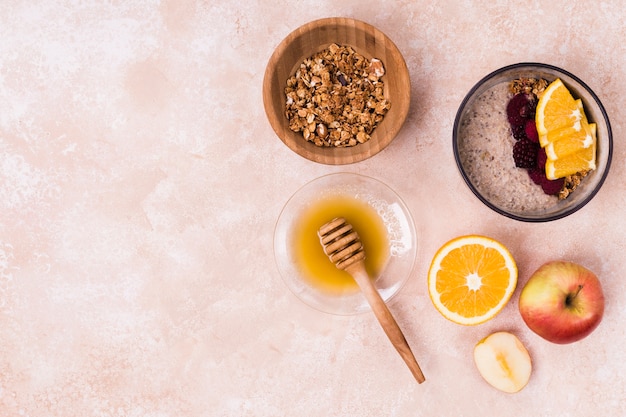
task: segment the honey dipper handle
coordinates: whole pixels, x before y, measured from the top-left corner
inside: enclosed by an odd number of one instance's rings
[[[417,362],[407,341],[393,316],[371,280],[366,270],[362,261],[349,266],[346,270],[351,274],[361,289],[382,327],[390,340],[409,368],[418,383],[424,382],[425,378],[418,363]]]

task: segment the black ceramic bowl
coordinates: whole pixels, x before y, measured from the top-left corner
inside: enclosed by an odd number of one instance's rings
[[[584,82],[574,75],[555,66],[538,63],[519,63],[498,69],[481,79],[469,92],[461,103],[455,118],[453,132],[453,148],[456,162],[462,177],[471,190],[486,206],[507,217],[525,222],[546,222],[562,218],[575,212],[587,204],[600,189],[608,173],[611,162],[613,144],[611,128],[607,114],[599,98]],[[465,127],[472,116],[476,118],[475,106],[499,84],[506,83],[522,77],[533,78],[543,78],[550,82],[559,77],[575,98],[582,100],[585,113],[589,122],[597,125],[597,139],[596,168],[585,177],[579,187],[565,199],[531,204],[523,201],[530,195],[541,200],[547,198],[540,187],[529,180],[527,172],[515,167],[512,152],[513,140],[507,145],[491,151],[483,151],[476,140],[470,140]],[[487,111],[486,119],[492,119],[483,123],[481,134],[486,138],[499,132],[502,138],[502,121],[506,121],[506,97],[500,105],[494,106],[493,112]],[[490,161],[501,164],[503,168],[498,170]],[[487,167],[484,171],[476,172],[478,166]],[[477,158],[481,158],[480,164],[475,162]],[[502,98],[502,89],[497,97]],[[510,175],[516,180],[511,180]]]

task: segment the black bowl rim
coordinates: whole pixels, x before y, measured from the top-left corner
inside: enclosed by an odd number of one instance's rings
[[[612,131],[607,112],[599,98],[591,88],[579,78],[570,72],[556,66],[548,64],[532,62],[520,62],[522,63],[513,64],[500,68],[488,74],[478,81],[468,92],[458,108],[453,125],[453,151],[457,167],[463,179],[474,195],[489,208],[498,213],[509,218],[520,221],[536,223],[552,221],[560,219],[572,214],[584,207],[599,191],[607,177],[612,162],[613,144]],[[598,106],[606,124],[608,140],[608,153],[606,167],[597,185],[587,197],[578,204],[560,213],[543,217],[529,217],[512,213],[498,207],[493,204],[488,200],[477,190],[468,177],[461,163],[457,140],[457,129],[464,109],[470,99],[479,88],[486,82],[493,77],[499,74],[514,69],[523,68],[526,67],[537,67],[547,69],[561,73],[577,82],[583,88],[589,93]]]

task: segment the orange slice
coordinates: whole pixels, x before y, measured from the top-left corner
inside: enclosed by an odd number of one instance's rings
[[[493,239],[478,235],[469,235],[456,238],[443,245],[437,252],[432,260],[428,274],[428,287],[431,300],[438,311],[446,318],[456,323],[466,325],[474,325],[482,323],[496,316],[510,299],[517,284],[518,270],[513,257],[505,246]]]
[[[552,180],[564,177],[588,170],[593,170],[596,168],[595,161],[595,147],[592,147],[567,156],[554,161],[546,161],[546,177]]]
[[[595,124],[588,124],[585,120],[581,120],[580,126],[580,130],[576,131],[568,128],[548,133],[549,142],[545,149],[548,160],[556,160],[591,147],[595,147],[596,143]],[[564,130],[567,132],[562,132]]]
[[[537,105],[535,118],[537,129],[539,136],[547,135],[549,131],[574,126],[584,117],[584,114],[567,88],[558,77],[546,89],[540,98]]]
[[[567,138],[573,135],[578,135],[582,133],[580,132],[588,129],[588,121],[585,115],[582,101],[579,99],[575,101],[581,113],[581,120],[578,122],[576,122],[572,125],[550,131],[545,134],[539,135],[539,141],[541,146],[544,147],[548,146],[550,142],[555,142],[559,140]]]
[[[596,167],[595,159],[596,160],[596,124],[589,124],[590,129],[594,140],[592,145],[587,148],[554,160],[547,160],[546,163],[545,170],[547,178],[552,180],[564,177],[588,170],[594,170]]]

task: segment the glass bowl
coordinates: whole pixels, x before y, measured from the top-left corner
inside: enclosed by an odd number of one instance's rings
[[[584,82],[574,75],[555,66],[539,63],[519,63],[498,69],[481,79],[469,92],[461,103],[455,118],[453,132],[453,150],[457,166],[464,180],[474,194],[487,206],[497,212],[512,219],[528,222],[546,222],[562,218],[575,212],[587,204],[601,188],[609,171],[612,157],[613,142],[610,124],[607,114],[599,98]],[[551,202],[541,206],[527,207],[523,200],[531,193],[544,194],[540,186],[530,183],[523,188],[514,180],[508,180],[507,173],[519,170],[516,174],[521,180],[521,169],[515,168],[511,149],[501,149],[502,155],[488,153],[486,158],[510,158],[511,171],[493,169],[493,177],[498,186],[491,185],[491,179],[485,179],[484,172],[479,175],[472,171],[471,154],[485,159],[485,153],[467,141],[462,129],[467,117],[474,112],[473,108],[481,96],[496,85],[509,82],[520,77],[543,78],[550,82],[559,77],[575,98],[582,100],[585,113],[589,121],[597,124],[597,140],[596,169],[590,172],[577,189],[565,199]],[[493,133],[502,120],[506,121],[506,103],[502,103],[501,113],[494,115],[488,126],[495,130],[483,132],[485,137]],[[519,182],[528,182],[528,177]]]
[[[288,288],[302,301],[312,307],[323,312],[339,315],[349,315],[361,313],[369,310],[369,305],[356,286],[352,289],[340,293],[330,292],[312,283],[298,263],[296,238],[307,210],[323,201],[339,198],[351,200],[373,209],[374,216],[378,215],[387,237],[388,247],[387,259],[377,276],[373,277],[374,283],[384,300],[388,301],[400,290],[411,274],[416,257],[417,241],[413,220],[406,205],[392,189],[380,181],[363,175],[351,173],[335,173],[314,179],[295,192],[282,209],[276,224],[273,243],[275,259],[280,274]],[[368,248],[364,241],[364,249],[367,257]],[[344,216],[340,212],[331,216]]]

